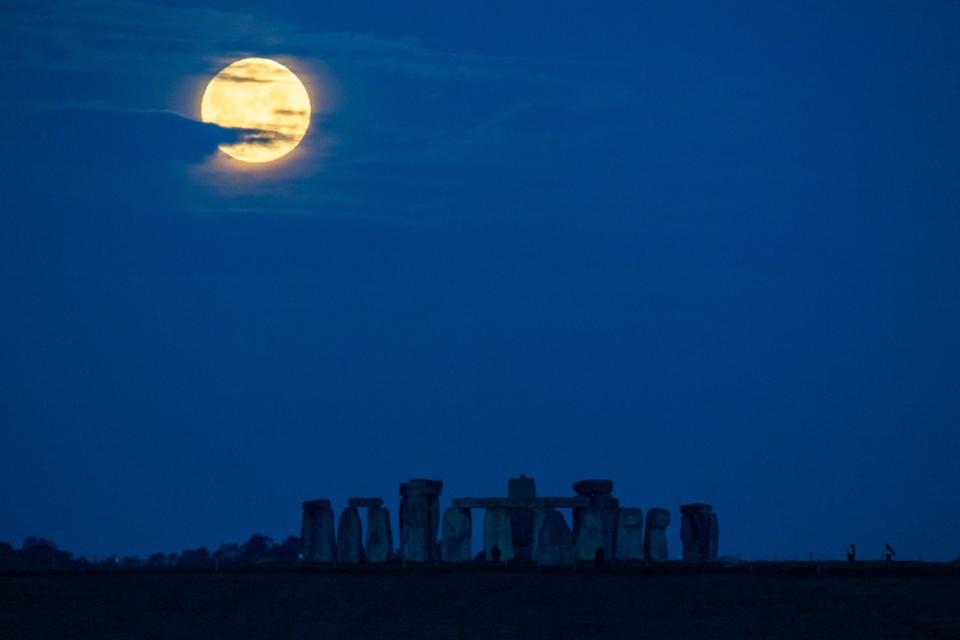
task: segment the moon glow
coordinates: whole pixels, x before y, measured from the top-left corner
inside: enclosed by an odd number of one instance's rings
[[[242,162],[261,163],[273,161],[289,153],[301,142],[310,124],[311,106],[306,88],[297,76],[282,64],[266,58],[246,58],[237,61],[224,68],[208,83],[201,101],[201,121],[232,129],[242,129],[237,142],[219,145],[219,150]]]

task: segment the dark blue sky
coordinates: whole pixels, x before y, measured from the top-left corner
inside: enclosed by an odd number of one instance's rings
[[[721,556],[839,557],[852,540],[871,558],[890,540],[903,558],[949,559],[960,555],[956,486],[960,486],[960,280],[960,4],[953,2],[642,3],[484,2],[198,2],[0,2],[0,111],[5,127],[0,154],[0,541],[40,533],[81,554],[142,553],[297,532],[303,498],[383,495],[395,513],[398,483],[411,475],[444,479],[444,497],[502,494],[511,475],[535,475],[541,493],[569,494],[572,481],[587,477],[612,477],[623,503],[645,508],[711,501],[721,517]],[[196,122],[202,84],[225,64],[248,54],[283,59],[308,81],[318,113],[296,158],[271,171],[235,173],[211,159],[230,132]],[[670,541],[679,551],[677,520]]]

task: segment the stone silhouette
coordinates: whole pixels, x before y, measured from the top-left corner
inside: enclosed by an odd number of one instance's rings
[[[666,534],[666,529],[669,525],[671,520],[670,511],[660,508],[653,508],[648,511],[644,539],[644,554],[647,562],[654,563],[664,562],[668,560],[668,552]]]
[[[515,558],[525,560],[532,559],[539,541],[539,531],[547,513],[558,508],[585,509],[591,507],[591,500],[587,497],[536,497],[535,479],[521,475],[508,481],[508,497],[458,498],[453,500],[453,507],[464,509],[482,508],[486,510],[484,521],[484,559],[490,560],[492,547],[496,546],[505,562]],[[508,552],[504,543],[508,529],[510,543]],[[559,552],[562,558],[565,552]],[[518,548],[523,555],[518,555]],[[520,547],[514,546],[515,541]]]
[[[337,530],[337,556],[340,564],[358,564],[366,561],[362,541],[361,520],[358,513],[357,507],[348,506],[341,513]]]
[[[604,479],[590,479],[586,480],[581,480],[573,484],[573,489],[576,494],[587,497],[592,497],[598,495],[611,495],[613,491],[613,481]]]
[[[625,561],[644,561],[643,538],[643,511],[639,508],[620,508],[618,511],[616,527],[614,559]]]
[[[384,506],[367,506],[367,528],[365,549],[367,563],[384,563],[390,559],[393,549],[393,539],[389,512]]]
[[[601,516],[599,510],[592,508],[574,510],[574,536],[577,561],[593,561],[597,552],[603,545]]]
[[[512,541],[515,557],[520,560],[531,560],[534,543],[533,539],[535,514],[532,508],[521,509],[511,509],[510,514],[512,537]],[[522,475],[518,478],[511,478],[508,483],[508,498],[521,499],[531,499],[536,497],[536,485],[534,479]]]
[[[424,563],[433,563],[439,560],[438,555],[437,532],[439,524],[439,497],[442,491],[442,481],[411,478],[408,482],[400,484],[400,557],[403,562]]]
[[[603,547],[605,553],[614,550],[617,514],[619,509],[619,500],[612,496],[613,482],[604,478],[577,481],[573,486],[573,492],[590,499],[590,507],[583,509],[573,509],[574,536],[577,542],[577,560],[593,560],[598,547]],[[589,522],[591,528],[595,519],[599,524],[599,540],[593,541],[593,529],[584,530]]]
[[[716,514],[712,513],[712,508],[710,504],[695,503],[681,506],[681,531],[682,553],[683,560],[687,562],[704,562],[715,561],[717,557],[719,530]]]
[[[500,561],[509,562],[514,559],[514,552],[510,513],[508,509],[500,507],[486,509],[484,517],[483,526],[483,541],[487,561],[493,561],[493,552],[494,548],[498,549]]]
[[[368,508],[375,507],[381,507],[383,504],[383,499],[378,497],[354,497],[349,499],[348,500],[348,507],[358,507],[356,508],[364,507]]]
[[[330,501],[326,499],[317,499],[304,502],[302,506],[301,553],[303,561],[310,563],[334,564],[337,560],[333,513]]]
[[[441,560],[446,563],[465,563],[471,561],[472,523],[470,509],[451,507],[444,510],[443,519],[441,527],[442,533]]]
[[[540,566],[551,567],[567,567],[574,566],[576,559],[573,535],[561,513],[554,509],[543,509],[538,515],[541,524],[537,527],[536,540],[533,553],[533,561]]]

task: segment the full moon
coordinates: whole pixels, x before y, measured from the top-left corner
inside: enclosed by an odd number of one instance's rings
[[[273,161],[289,153],[301,142],[310,124],[311,106],[308,94],[302,82],[290,69],[271,59],[251,57],[239,60],[222,69],[207,85],[201,101],[201,118],[203,122],[211,123],[227,128],[244,130],[236,143],[220,144],[219,149],[231,157],[244,162],[261,163]]]

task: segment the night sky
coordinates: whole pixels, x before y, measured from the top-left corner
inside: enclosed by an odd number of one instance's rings
[[[624,506],[671,508],[670,551],[679,556],[679,504],[712,502],[721,522],[720,554],[748,558],[841,558],[851,541],[865,558],[877,558],[889,540],[901,559],[960,557],[960,336],[960,2],[891,2],[368,2],[191,0],[182,2],[0,2],[0,494],[0,539],[16,544],[35,533],[81,554],[144,553],[244,540],[256,530],[278,539],[299,532],[301,500],[327,496],[339,511],[351,495],[383,496],[396,519],[399,483],[412,475],[444,480],[443,505],[459,495],[503,495],[510,476],[535,476],[540,494],[567,495],[578,478],[611,478]],[[237,171],[216,149],[236,133],[199,122],[199,97],[207,80],[232,60],[255,55],[282,60],[307,83],[315,110],[310,132],[291,158],[259,170]]]

